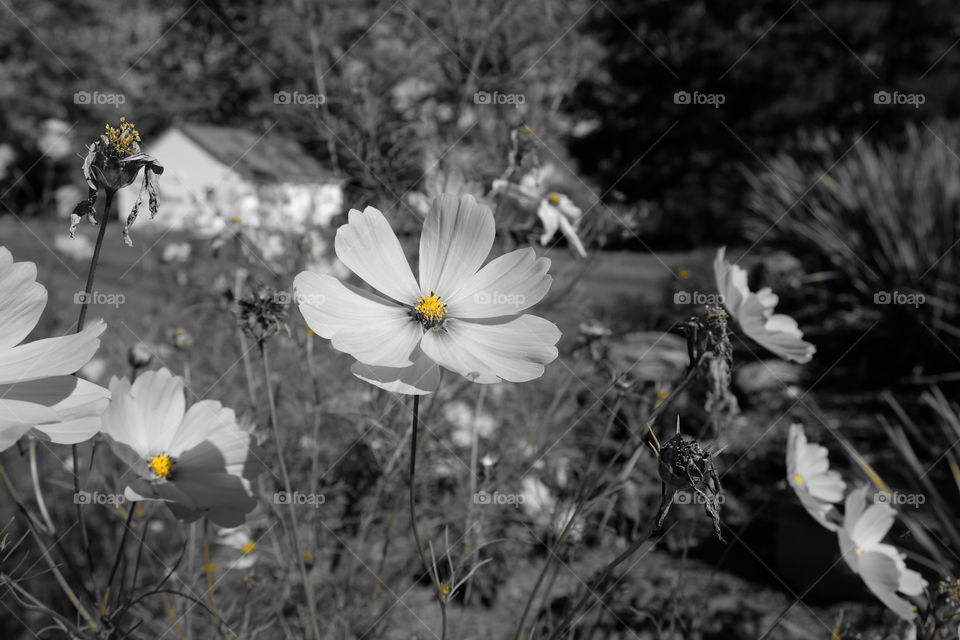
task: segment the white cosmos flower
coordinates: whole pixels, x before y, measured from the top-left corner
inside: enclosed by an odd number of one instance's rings
[[[426,219],[420,241],[419,282],[412,273],[399,241],[381,212],[371,207],[349,211],[348,223],[336,233],[335,250],[341,261],[382,296],[343,283],[332,276],[306,271],[295,277],[294,286],[300,309],[312,331],[357,360],[351,369],[356,376],[384,389],[407,394],[429,394],[439,386],[439,365],[479,383],[520,382],[536,379],[558,354],[555,345],[561,334],[555,324],[537,316],[519,313],[542,299],[550,287],[549,259],[537,257],[532,248],[519,249],[483,264],[495,241],[494,218],[489,208],[478,204],[472,196],[441,195],[435,199]]]
[[[163,500],[176,518],[189,522],[205,515],[211,522],[224,527],[238,527],[257,503],[251,489],[251,482],[263,467],[255,453],[252,436],[238,426],[234,412],[214,400],[201,400],[186,410],[183,379],[175,376],[166,369],[142,373],[132,385],[127,379],[113,378],[110,383],[112,402],[102,417],[102,430],[114,451],[137,475],[124,490],[128,500]]]
[[[788,482],[795,492],[806,510],[823,526],[832,531],[836,531],[838,527],[839,514],[834,504],[842,501],[846,486],[839,473],[829,469],[828,452],[822,445],[808,443],[802,425],[792,424],[789,430],[786,458]]]
[[[100,344],[99,337],[107,326],[100,320],[92,322],[80,333],[20,344],[36,326],[47,302],[47,291],[36,279],[36,265],[30,262],[14,262],[11,254],[5,247],[0,247],[0,451],[7,449],[30,430],[40,438],[60,444],[74,444],[92,437],[99,429],[99,416],[107,405],[109,394],[106,389],[72,375],[92,358]]]
[[[784,314],[775,314],[774,309],[778,302],[778,296],[768,287],[763,288],[755,293],[749,290],[746,273],[744,269],[725,260],[725,247],[719,249],[714,262],[714,269],[718,291],[723,298],[724,305],[728,311],[736,320],[746,335],[781,358],[801,363],[809,362],[816,350],[814,345],[802,340],[803,335],[794,319]]]
[[[540,201],[537,213],[544,227],[544,231],[540,238],[540,244],[546,246],[560,229],[567,240],[580,257],[586,258],[587,253],[577,233],[577,225],[583,214],[582,210],[565,195],[552,192]]]
[[[867,496],[871,486],[865,485],[849,493],[846,499],[843,527],[839,531],[839,545],[844,559],[853,571],[860,576],[869,590],[886,606],[904,620],[913,620],[916,616],[916,611],[909,601],[900,596],[896,592],[911,596],[921,596],[927,583],[918,572],[906,568],[904,557],[896,547],[880,542],[892,527],[895,517],[895,510],[886,504],[874,504],[867,507]]]

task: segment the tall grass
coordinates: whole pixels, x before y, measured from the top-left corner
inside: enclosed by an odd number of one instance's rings
[[[957,306],[958,285],[954,284],[958,264],[957,245],[960,241],[960,126],[944,122],[909,127],[899,146],[871,142],[867,135],[844,154],[840,149],[838,159],[798,161],[785,153],[767,161],[762,171],[744,171],[750,186],[748,233],[756,242],[777,243],[821,268],[833,270],[842,287],[856,293],[866,305],[880,292],[924,295],[924,301],[912,318],[960,339],[960,313]],[[880,310],[886,315],[898,312],[895,304]]]

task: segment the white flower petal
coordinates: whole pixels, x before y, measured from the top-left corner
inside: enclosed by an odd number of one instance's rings
[[[294,290],[299,307],[309,327],[319,336],[328,339],[340,330],[354,327],[359,323],[365,323],[382,319],[409,318],[409,307],[401,306],[380,297],[344,284],[332,276],[305,271],[297,275],[294,281]]]
[[[359,323],[352,327],[339,330],[333,337],[331,344],[335,349],[349,354],[361,362],[370,366],[405,367],[412,364],[412,356],[423,334],[422,326],[410,316],[405,313],[399,316],[369,319],[364,323]]]
[[[745,334],[762,346],[783,359],[801,363],[809,362],[816,351],[815,346],[802,340],[802,334],[795,320],[783,314],[773,314],[773,310],[779,299],[768,287],[756,293],[750,291],[747,284],[747,274],[745,270],[724,260],[725,248],[720,248],[714,261],[714,269],[718,290],[723,298],[724,306],[738,323]]]
[[[89,361],[99,347],[99,336],[107,326],[101,321],[94,321],[80,333],[53,338],[43,339],[17,346],[0,352],[0,384],[5,384],[29,381],[51,376],[74,373]]]
[[[420,241],[419,268],[421,293],[427,295],[434,291],[444,299],[452,299],[481,266],[492,248],[495,237],[495,227],[493,215],[489,208],[480,204],[470,195],[464,195],[459,198],[449,194],[443,194],[434,199],[424,224]]]
[[[126,444],[136,452],[141,459],[162,453],[171,445],[171,437],[177,431],[185,412],[185,399],[182,379],[174,376],[166,369],[142,373],[132,385],[125,379],[113,378],[110,383],[111,403],[102,416],[103,432],[118,443]]]
[[[892,508],[884,504],[876,504],[868,507],[860,516],[850,534],[854,542],[862,548],[867,548],[878,544],[892,527],[895,519],[896,513]]]
[[[916,617],[916,613],[911,603],[895,594],[899,586],[902,571],[896,560],[881,552],[870,550],[860,554],[859,563],[859,574],[870,591],[886,606],[904,620],[912,620]]]
[[[499,323],[484,323],[452,319],[445,323],[443,331],[427,331],[421,342],[422,350],[439,364],[476,382],[491,383],[502,381],[522,382],[534,379],[542,375],[545,366],[559,355],[555,345],[561,334],[556,325],[542,318],[531,315],[522,315],[507,322]]]
[[[457,295],[448,299],[448,316],[455,318],[491,318],[517,314],[539,302],[549,290],[553,279],[546,273],[551,263],[548,258],[536,258],[536,252],[531,248],[524,248],[502,255],[489,263],[478,272],[462,287]]]
[[[335,237],[335,250],[341,261],[370,286],[397,301],[409,305],[415,304],[419,295],[419,289],[408,264],[399,241],[382,213],[375,208],[367,207],[363,212],[351,210],[348,217],[348,224],[341,226]]]
[[[388,391],[410,395],[425,395],[433,392],[438,388],[440,380],[439,367],[417,347],[412,357],[414,363],[407,367],[397,368],[393,367],[371,366],[358,362],[351,367],[352,373],[357,377],[369,383]]]
[[[36,281],[36,266],[30,262],[13,263],[12,258],[6,249],[2,249],[5,253],[5,259],[0,260],[0,316],[0,351],[16,346],[33,330],[39,320],[47,300],[47,290]]]

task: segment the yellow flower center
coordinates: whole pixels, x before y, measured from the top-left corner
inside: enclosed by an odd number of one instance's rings
[[[558,205],[560,202],[560,197],[557,193],[553,192],[555,193],[550,193],[548,198],[551,205]]]
[[[855,552],[857,555],[861,555],[863,552],[864,551],[860,548],[857,548],[856,547]]]
[[[256,543],[252,541],[249,541],[243,545],[241,549],[241,554],[246,555],[253,553],[256,549]]]
[[[800,474],[796,474],[794,478],[794,482],[797,484],[801,484],[804,482],[804,478]]]
[[[421,296],[418,300],[416,305],[413,309],[414,317],[422,323],[426,328],[430,329],[440,326],[443,322],[446,311],[447,304],[440,301],[440,297],[432,290],[430,296]]]
[[[150,468],[158,478],[167,479],[172,471],[173,462],[171,458],[165,454],[161,454],[151,459],[149,463]]]
[[[444,597],[448,596],[451,591],[451,589],[449,585],[445,583],[444,583],[440,585],[439,591],[441,596]]]
[[[105,125],[105,132],[108,139],[108,144],[117,154],[122,156],[131,155],[138,151],[137,143],[141,141],[139,131],[136,129],[134,124],[126,121],[125,117],[120,117],[120,128],[115,128],[109,125]]]

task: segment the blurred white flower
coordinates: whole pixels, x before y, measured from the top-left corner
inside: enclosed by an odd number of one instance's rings
[[[165,245],[161,257],[162,263],[185,263],[190,259],[192,251],[191,246],[188,242],[173,242]]]
[[[571,201],[567,196],[553,192],[540,201],[537,213],[544,227],[544,231],[540,238],[540,244],[546,246],[556,234],[559,229],[571,246],[581,258],[585,258],[587,253],[577,233],[577,225],[583,214],[582,210]]]
[[[41,122],[41,134],[36,142],[42,154],[54,160],[61,160],[67,158],[72,152],[72,141],[68,135],[72,127],[69,123],[55,118],[51,118]]]
[[[250,534],[250,530],[244,526],[229,528],[222,528],[218,531],[216,540],[217,544],[227,547],[232,551],[237,552],[230,559],[228,566],[230,569],[249,570],[257,561],[257,546]]]
[[[351,369],[356,376],[386,390],[409,394],[431,394],[439,384],[439,365],[478,383],[523,382],[542,376],[544,366],[556,358],[560,331],[553,323],[534,315],[516,315],[543,299],[553,279],[546,273],[550,263],[529,248],[513,251],[482,266],[494,243],[495,231],[492,212],[469,195],[458,198],[444,194],[433,201],[420,239],[419,284],[411,271],[399,241],[382,213],[371,207],[362,212],[351,209],[348,223],[337,231],[335,247],[339,259],[383,297],[344,284],[332,276],[305,271],[296,276],[294,286],[300,310],[314,332],[357,360]]]
[[[549,530],[556,534],[560,533],[574,515],[574,505],[558,505],[558,500],[554,493],[538,478],[528,474],[522,481],[522,508],[525,514],[533,520],[540,528]],[[572,525],[568,534],[570,540],[576,541],[582,538],[583,530],[583,522],[579,521]]]
[[[846,499],[843,527],[839,531],[839,544],[843,558],[854,572],[860,575],[868,589],[886,606],[904,620],[913,620],[916,616],[916,608],[896,592],[911,596],[921,596],[927,583],[918,572],[906,568],[904,557],[896,547],[880,542],[894,524],[896,512],[887,504],[874,504],[867,507],[867,497],[870,485],[864,485],[849,494]]]
[[[714,262],[714,269],[717,286],[727,310],[739,324],[745,334],[762,346],[782,358],[800,363],[809,362],[816,350],[815,346],[802,340],[803,335],[794,319],[784,314],[775,314],[774,309],[778,302],[778,297],[768,286],[755,293],[750,291],[747,282],[747,274],[744,269],[725,260],[725,247],[719,249]]]
[[[99,416],[107,405],[109,394],[106,389],[72,375],[92,358],[100,344],[99,336],[107,327],[101,320],[94,321],[79,333],[20,344],[36,326],[47,302],[47,291],[36,279],[36,265],[31,262],[14,262],[11,252],[0,246],[0,451],[7,449],[26,433],[31,432],[39,438],[62,444],[74,444],[88,439],[99,430]]]
[[[446,404],[443,410],[445,419],[453,428],[451,432],[451,439],[454,444],[461,447],[469,447],[472,442],[472,432],[475,426],[478,438],[489,438],[493,436],[496,426],[493,416],[483,410],[477,415],[474,408],[465,402],[456,400]]]
[[[787,480],[810,515],[826,528],[832,531],[838,530],[839,513],[833,504],[842,502],[846,486],[839,473],[829,469],[828,452],[822,445],[808,443],[802,425],[798,424],[790,424],[786,456]]]
[[[163,500],[176,518],[189,522],[205,516],[213,523],[226,527],[239,526],[257,503],[250,484],[263,467],[255,453],[253,437],[238,426],[234,412],[213,400],[201,400],[186,410],[183,380],[164,369],[142,373],[132,385],[127,379],[113,378],[110,383],[112,403],[102,416],[103,432],[114,451],[138,476],[126,487],[125,494],[129,500]]]
[[[92,381],[100,382],[105,379],[107,371],[107,361],[99,357],[94,357],[79,370],[78,374],[81,378]]]
[[[54,242],[54,248],[57,253],[67,256],[78,261],[88,261],[91,257],[94,251],[94,246],[92,241],[87,236],[81,235],[73,238],[58,234]]]

